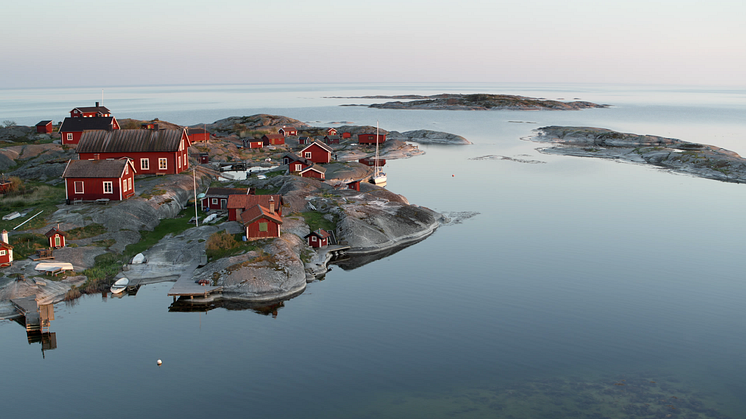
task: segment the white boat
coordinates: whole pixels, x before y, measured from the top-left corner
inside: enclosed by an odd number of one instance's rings
[[[374,163],[374,172],[371,178],[371,183],[378,185],[385,185],[387,181],[387,176],[382,170],[382,168],[378,166],[379,160],[379,130],[378,123],[377,121],[376,140],[376,153]]]
[[[121,278],[115,282],[111,287],[111,291],[113,294],[117,294],[122,292],[127,288],[129,281],[127,278]]]
[[[8,214],[2,217],[3,220],[10,220],[21,217],[21,215],[18,211],[14,211],[14,212]]]

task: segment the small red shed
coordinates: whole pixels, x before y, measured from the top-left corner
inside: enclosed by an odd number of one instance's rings
[[[59,226],[53,228],[46,233],[45,234],[48,239],[49,243],[49,247],[55,249],[65,247],[66,243],[66,238],[67,234],[59,229]]]
[[[254,138],[252,139],[242,139],[242,145],[244,149],[259,149],[263,148],[264,144],[263,140]]]
[[[0,267],[4,267],[11,266],[13,261],[13,246],[9,244],[8,232],[5,230],[3,230],[0,239]]]
[[[190,142],[194,143],[203,141],[207,142],[210,138],[210,133],[206,129],[200,128],[189,128],[187,131]]]
[[[51,134],[53,131],[53,125],[51,120],[43,120],[36,124],[36,132],[38,133],[47,134]]]
[[[337,130],[334,128],[328,128],[327,131],[327,135],[332,136],[338,135],[337,134]]]
[[[356,180],[348,183],[347,184],[348,189],[351,189],[359,192],[360,190],[360,180]]]
[[[291,136],[297,136],[298,132],[296,128],[283,126],[283,127],[278,130],[278,133],[284,136],[284,137]]]
[[[199,160],[200,164],[208,164],[209,162],[209,153],[200,153],[199,156]]]
[[[282,220],[281,216],[275,211],[272,206],[268,209],[260,205],[256,205],[249,208],[241,214],[241,220],[244,226],[247,240],[255,240],[259,239],[280,237]]]
[[[325,176],[326,168],[320,166],[315,164],[314,164],[302,170],[298,174],[302,177],[313,178],[321,180],[325,180]]]
[[[375,145],[378,141],[378,144],[384,143],[386,140],[386,134],[378,134],[378,139],[376,140],[376,133],[371,133],[369,134],[358,134],[358,140],[359,144],[373,144]]]
[[[307,238],[309,246],[316,248],[324,247],[329,244],[330,233],[322,229],[317,229],[319,230],[313,231],[303,238]]]
[[[350,139],[352,136],[353,135],[349,132],[343,132],[341,136],[344,139]]]
[[[266,134],[261,138],[264,146],[273,145],[284,145],[285,143],[285,136],[282,134]]]

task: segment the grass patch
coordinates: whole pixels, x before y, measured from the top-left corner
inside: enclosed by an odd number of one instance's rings
[[[20,212],[27,211],[26,216],[17,218],[12,220],[0,220],[0,230],[4,229],[10,231],[14,228],[41,211],[41,213],[20,227],[21,230],[36,229],[41,228],[48,224],[48,219],[58,208],[56,206],[64,202],[64,187],[59,187],[36,183],[27,183],[24,188],[20,189],[18,193],[7,194],[0,198],[0,214],[3,215],[16,211]]]
[[[242,241],[243,234],[231,234],[224,231],[220,231],[211,235],[206,242],[205,248],[208,261],[212,261],[218,259],[243,253],[261,248],[262,241]]]
[[[9,237],[10,243],[14,248],[13,249],[14,259],[19,260],[27,258],[32,255],[36,254],[39,249],[49,249],[49,243],[46,236],[41,234],[27,233],[21,234]]]
[[[97,236],[102,234],[107,231],[105,227],[101,224],[94,223],[86,226],[72,229],[66,232],[68,240],[76,240],[88,238]]]
[[[320,228],[328,231],[332,231],[336,229],[336,216],[334,221],[330,221],[323,216],[326,214],[316,211],[310,211],[306,212],[302,212],[301,214],[312,232]]]
[[[113,284],[113,278],[120,272],[125,260],[122,255],[113,253],[105,253],[96,257],[94,266],[83,271],[83,275],[87,276],[87,281],[81,287],[85,293],[90,293],[105,291]]]
[[[278,194],[280,189],[281,188],[271,188],[267,189],[263,188],[256,188],[255,193],[257,195],[269,195]]]
[[[166,219],[162,219],[159,224],[155,227],[153,231],[140,231],[142,237],[140,241],[133,244],[127,245],[123,254],[127,259],[152,247],[168,234],[176,235],[194,226],[194,224],[189,223],[191,216],[194,212],[194,208],[187,208],[180,213],[176,218]]]

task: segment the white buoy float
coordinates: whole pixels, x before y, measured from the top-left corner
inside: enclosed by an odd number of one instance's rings
[[[162,365],[162,360],[158,359],[157,361],[157,365],[159,366]]]

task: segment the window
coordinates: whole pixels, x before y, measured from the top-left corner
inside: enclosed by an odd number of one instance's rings
[[[302,165],[300,164],[296,164],[295,167],[295,171],[301,171],[302,169]]]
[[[266,222],[260,222],[259,225],[259,231],[262,232],[268,232],[268,223]]]
[[[317,242],[317,237],[315,236],[311,236],[311,241],[313,242]]]
[[[159,170],[167,170],[167,158],[160,158],[158,159],[159,165]]]
[[[0,250],[0,256],[4,256],[8,253],[7,252],[6,250]]]
[[[103,184],[103,191],[105,194],[109,194],[113,193],[112,181],[104,181]]]
[[[68,141],[73,141],[73,133],[67,133],[66,136]]]
[[[149,170],[149,159],[147,158],[141,158],[140,161],[141,169],[144,170]]]
[[[310,152],[305,152],[304,155],[305,158],[310,159],[312,157],[312,153]]]
[[[212,205],[217,205],[218,203],[218,198],[212,198]]]
[[[56,247],[60,247],[61,245],[61,239],[59,235],[55,235],[54,240],[54,246]]]
[[[84,182],[82,181],[74,181],[74,192],[77,194],[83,194],[84,192]]]
[[[180,155],[179,157],[177,154],[177,165],[178,169],[181,169],[182,164],[182,160]]]
[[[125,168],[124,174],[127,175],[128,173],[128,165],[126,165]]]

